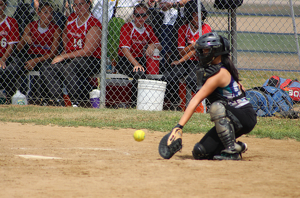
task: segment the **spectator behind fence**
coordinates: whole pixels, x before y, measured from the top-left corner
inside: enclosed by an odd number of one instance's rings
[[[53,17],[52,16],[53,9],[50,3],[40,3],[37,13],[40,19],[32,22],[25,27],[24,32],[19,43],[17,45],[16,50],[19,52],[15,58],[16,62],[9,65],[6,69],[3,76],[4,80],[5,89],[8,97],[12,96],[18,88],[17,83],[18,78],[23,75],[27,72],[33,70],[37,71],[42,70],[43,66],[45,66],[50,63],[57,53],[60,40],[61,29],[56,25],[52,22]],[[26,90],[21,87],[20,86],[20,90],[24,95]]]
[[[177,56],[176,50],[177,46],[177,36],[178,28],[182,25],[181,18],[182,18],[180,12],[183,7],[189,0],[149,0],[147,4],[151,7],[150,11],[154,16],[150,24],[155,24],[157,33],[155,32],[159,39],[163,48],[161,52],[161,55],[163,58],[161,62],[161,66],[164,67],[166,64],[169,65],[169,60],[175,60],[176,54]],[[156,9],[154,8],[158,3],[160,12],[161,13],[157,13]]]
[[[87,97],[89,91],[87,87],[88,86],[87,77],[95,74],[100,71],[101,47],[101,36],[102,26],[99,20],[94,17],[91,13],[91,4],[90,0],[74,0],[74,7],[75,13],[72,13],[68,18],[62,37],[64,45],[64,51],[59,55],[54,58],[50,66],[46,68],[46,69],[42,76],[45,80],[46,86],[46,91],[49,98],[54,99],[60,99],[62,96],[62,88],[65,87],[73,103],[78,102],[80,96],[83,97]]]
[[[102,23],[102,14],[103,0],[91,0],[93,5],[93,9],[91,11],[96,18]],[[108,3],[108,21],[110,21],[110,19],[114,16],[115,12],[115,10],[116,0],[109,0]]]
[[[199,37],[199,28],[198,15],[197,0],[191,0],[185,4],[184,11],[184,16],[186,17],[187,23],[181,26],[178,31],[178,50],[182,58],[178,61],[174,61],[168,69],[164,74],[163,80],[167,81],[167,85],[166,98],[172,103],[171,108],[177,108],[180,102],[180,98],[178,93],[179,89],[179,80],[187,75],[186,81],[187,85],[195,94],[197,89],[197,78],[196,73],[197,67],[199,63],[198,59],[196,55],[194,47],[195,43]],[[205,7],[201,4],[202,28],[202,35],[211,32],[211,27],[207,24],[203,22],[206,18],[207,14]]]
[[[116,3],[116,10],[115,17],[118,17],[124,19],[125,22],[128,22],[132,20],[132,16],[131,13],[133,12],[135,4],[136,5],[140,3],[138,2],[144,2],[144,0],[118,0]]]
[[[6,0],[0,0],[0,36],[1,40],[0,51],[0,58],[1,56],[0,63],[0,68],[5,70],[6,66],[6,62],[9,57],[13,51],[14,45],[19,42],[19,31],[17,21],[13,18],[6,16],[4,12],[6,7]]]
[[[145,79],[146,60],[146,56],[152,56],[155,48],[162,49],[158,39],[155,35],[151,26],[144,23],[148,16],[147,11],[148,9],[146,5],[141,3],[135,6],[133,13],[134,17],[132,22],[125,23],[121,29],[120,35],[119,56],[119,60],[116,69],[121,73],[133,78],[132,83],[132,98],[131,96],[132,104],[132,108],[136,107],[137,93],[137,80],[140,78]]]
[[[0,49],[0,89],[4,89],[5,85],[4,84],[3,78],[3,74],[6,69],[6,65],[9,65],[8,60],[12,53],[15,45],[19,42],[19,30],[17,22],[15,19],[5,15],[4,10],[5,12],[6,4],[6,0],[0,0],[0,38],[1,42]]]

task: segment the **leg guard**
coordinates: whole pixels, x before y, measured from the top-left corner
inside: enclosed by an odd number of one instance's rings
[[[206,150],[203,146],[202,144],[198,143],[196,143],[192,152],[194,159],[198,160],[203,159],[207,159],[207,155],[208,156],[206,152]]]
[[[211,106],[210,111],[211,121],[215,122],[215,124],[216,130],[221,141],[225,148],[226,149],[221,152],[223,152],[231,154],[238,153],[235,149],[235,134],[233,125],[230,123],[230,119],[226,116],[226,110],[224,104],[220,101],[215,101]]]

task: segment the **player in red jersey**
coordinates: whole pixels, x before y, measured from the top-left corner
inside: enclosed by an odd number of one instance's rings
[[[151,26],[145,24],[145,20],[146,20],[148,16],[147,12],[148,8],[145,4],[141,3],[134,7],[133,17],[133,21],[127,23],[122,26],[120,34],[119,55],[119,61],[116,68],[119,72],[133,78],[132,85],[132,107],[136,107],[137,89],[137,80],[140,78],[146,78],[144,73],[146,68],[146,56],[152,56],[155,48],[162,49],[158,39],[155,35],[153,30]]]
[[[51,66],[47,68],[42,76],[45,78],[49,98],[58,99],[62,97],[62,92],[61,88],[63,84],[66,88],[72,102],[78,102],[80,94],[84,94],[81,96],[88,96],[88,91],[86,88],[82,89],[81,87],[83,83],[82,80],[100,71],[101,47],[101,34],[102,26],[99,20],[94,17],[91,13],[91,4],[90,0],[74,0],[74,7],[75,13],[73,13],[68,17],[62,38],[64,45],[64,51],[53,59]]]
[[[163,80],[167,81],[167,86],[166,97],[171,103],[171,108],[176,109],[180,102],[180,98],[178,93],[179,89],[179,79],[183,78],[183,77],[189,75],[186,79],[187,87],[188,85],[195,94],[197,90],[197,78],[196,73],[197,67],[199,63],[194,46],[196,42],[200,36],[199,32],[198,9],[196,0],[191,0],[186,3],[184,8],[184,12],[187,22],[187,23],[181,26],[178,31],[178,49],[179,53],[182,58],[177,61],[173,61],[170,68],[165,72]],[[204,23],[205,18],[206,20],[207,12],[205,8],[201,3],[202,28],[201,35],[211,32],[211,28],[208,24]]]
[[[53,9],[50,3],[40,3],[37,13],[40,19],[32,22],[25,27],[24,32],[19,42],[16,47],[19,52],[17,58],[16,64],[10,64],[7,68],[3,77],[5,82],[5,88],[8,98],[13,95],[18,87],[16,87],[18,78],[26,73],[27,71],[34,70],[36,71],[43,70],[43,66],[49,65],[51,61],[55,56],[58,52],[58,48],[60,40],[61,29],[56,25],[52,22],[53,17],[52,16]],[[19,88],[21,92],[25,94],[25,89],[21,86]],[[29,50],[23,50],[26,44],[29,46]]]
[[[6,0],[0,0],[0,89],[4,89],[6,87],[5,76],[4,74],[7,69],[6,69],[8,64],[9,66],[8,59],[12,54],[15,44],[19,43],[19,30],[17,22],[15,19],[5,15],[4,11],[6,7]]]
[[[8,58],[11,54],[13,50],[15,44],[19,42],[19,33],[17,21],[15,19],[5,15],[4,11],[6,7],[6,0],[0,0],[0,43],[1,41],[0,48],[0,55],[1,59],[0,60],[0,68],[5,70],[6,66],[6,62]]]

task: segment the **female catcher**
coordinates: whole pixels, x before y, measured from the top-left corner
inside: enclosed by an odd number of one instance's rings
[[[236,138],[248,133],[253,129],[256,124],[256,114],[252,106],[246,98],[238,75],[238,72],[230,58],[230,48],[228,40],[214,32],[201,36],[196,42],[195,47],[200,64],[200,68],[197,72],[197,83],[200,88],[190,102],[179,122],[172,130],[172,131],[163,137],[159,146],[159,152],[162,157],[166,159],[170,158],[178,151],[182,148],[182,127],[186,124],[193,114],[195,109],[200,102],[207,98],[211,104],[209,112],[212,120],[215,124],[198,143],[196,143],[192,152],[194,158],[198,160],[203,159],[226,160],[241,160],[240,154],[247,150],[247,144],[240,142],[236,142]]]

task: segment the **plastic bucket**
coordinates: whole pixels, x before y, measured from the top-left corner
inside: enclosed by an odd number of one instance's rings
[[[164,97],[166,89],[166,85],[167,83],[163,81],[149,80],[139,79],[138,82],[138,90],[137,105],[137,109],[140,110],[161,111],[162,111],[163,107]]]

